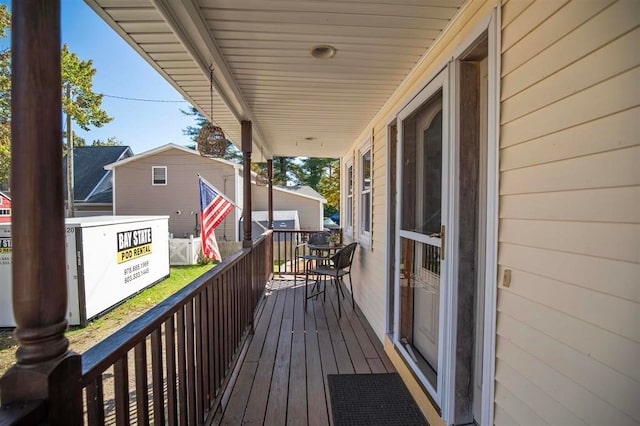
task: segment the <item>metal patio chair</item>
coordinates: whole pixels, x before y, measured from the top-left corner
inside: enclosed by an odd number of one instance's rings
[[[351,267],[357,243],[351,243],[338,251],[328,259],[329,261],[320,264],[308,271],[305,282],[305,312],[307,305],[307,300],[312,297],[316,297],[320,294],[323,294],[323,297],[326,301],[326,283],[323,284],[323,288],[308,296],[308,274],[314,274],[319,278],[314,285],[318,285],[321,277],[331,277],[331,281],[335,284],[338,301],[339,318],[341,315],[340,293],[345,298],[342,288],[344,281],[344,276],[348,274],[351,292],[353,309],[355,309],[355,300],[353,290],[351,275]]]
[[[310,235],[307,241],[295,247],[296,271],[297,272],[298,265],[301,260],[303,262],[305,275],[308,273],[309,268],[312,263],[319,264],[317,263],[326,261],[329,257],[321,254],[320,252],[309,251],[308,246],[311,245],[323,245],[328,244],[330,232],[322,231]]]

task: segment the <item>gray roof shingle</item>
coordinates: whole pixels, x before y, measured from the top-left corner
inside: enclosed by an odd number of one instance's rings
[[[133,155],[129,146],[87,146],[87,147],[74,147],[74,199],[80,201],[86,200],[87,198],[105,176],[111,173],[111,171],[104,170],[104,166]],[[64,180],[66,183],[66,162],[67,158],[65,154],[63,161],[63,168]]]

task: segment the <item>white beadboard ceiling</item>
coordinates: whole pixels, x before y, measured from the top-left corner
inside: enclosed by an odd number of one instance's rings
[[[240,143],[240,120],[251,120],[253,124],[254,162],[273,156],[340,157],[345,152],[458,11],[465,0],[84,0],[188,100],[220,126],[236,144]],[[314,45],[332,45],[338,50],[335,58],[320,60],[312,57],[310,53]],[[214,67],[214,89],[213,109],[210,105],[209,68]]]

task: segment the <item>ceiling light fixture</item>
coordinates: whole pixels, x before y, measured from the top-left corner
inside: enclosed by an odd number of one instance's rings
[[[329,59],[335,56],[337,52],[336,48],[330,45],[318,45],[313,47],[311,51],[311,55],[315,58],[320,59]]]
[[[316,137],[310,136],[306,137],[303,137],[299,139],[296,139],[295,144],[297,146],[310,146],[309,143],[312,143],[316,146],[323,147],[323,141],[320,139]]]

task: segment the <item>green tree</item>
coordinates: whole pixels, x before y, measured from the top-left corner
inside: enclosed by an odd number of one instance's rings
[[[11,78],[11,58],[10,49],[7,48],[0,51],[0,183],[9,181],[11,158],[11,137],[10,133],[11,111],[10,100]],[[0,5],[0,38],[5,40],[10,24],[10,14],[6,5]]]
[[[286,186],[290,183],[296,185],[300,183],[300,176],[304,173],[300,166],[296,161],[297,157],[291,157],[275,156],[273,159],[273,185]],[[252,169],[257,172],[263,169],[266,173],[267,163],[258,163],[252,165]]]
[[[86,146],[86,140],[82,137],[77,134],[78,133],[73,132],[73,141],[74,147],[82,147]]]
[[[93,146],[122,146],[123,142],[118,139],[114,136],[112,136],[104,140],[99,140],[101,139],[93,140],[92,145]]]
[[[311,187],[318,191],[321,179],[325,176],[330,173],[330,169],[335,160],[330,158],[318,158],[310,157],[301,159],[301,167],[302,172],[299,179],[300,183]]]
[[[326,216],[339,211],[340,203],[340,174],[339,159],[330,159],[327,164],[327,167],[324,174],[320,179],[317,191],[328,201],[324,208]]]
[[[183,129],[183,134],[191,137],[191,140],[195,143],[186,146],[191,149],[197,149],[197,139],[201,129],[210,122],[207,119],[198,109],[191,105],[187,110],[179,110],[185,115],[193,117],[197,123],[193,126],[189,126]],[[227,160],[238,164],[242,164],[242,153],[231,141],[227,140],[227,148],[224,157]]]
[[[63,110],[64,114],[70,114],[74,122],[82,129],[88,130],[92,127],[100,127],[113,119],[102,109],[102,95],[93,92],[93,81],[96,71],[91,60],[83,61],[74,53],[70,52],[66,43],[61,51]],[[10,133],[11,113],[11,50],[7,48],[0,52],[0,182],[7,182],[10,174],[11,152],[11,137]],[[6,5],[0,5],[0,40],[6,40],[11,20],[11,15]],[[74,133],[74,146],[86,146],[86,141]],[[71,98],[66,98],[66,87],[71,87],[72,94]]]
[[[73,121],[77,125],[82,129],[86,131],[90,130],[90,127],[101,127],[113,119],[102,108],[103,95],[93,92],[93,78],[97,71],[93,66],[93,60],[81,60],[78,55],[70,51],[66,43],[64,44],[61,51],[62,82],[63,96],[63,111],[65,115],[70,115]],[[69,88],[71,96],[67,96]]]
[[[299,164],[295,164],[296,157],[277,157],[273,157],[273,184],[279,186],[287,186],[290,182],[294,185],[299,184],[299,177],[302,173]],[[257,173],[264,172],[262,173],[267,173],[267,163],[252,163],[252,170]]]

